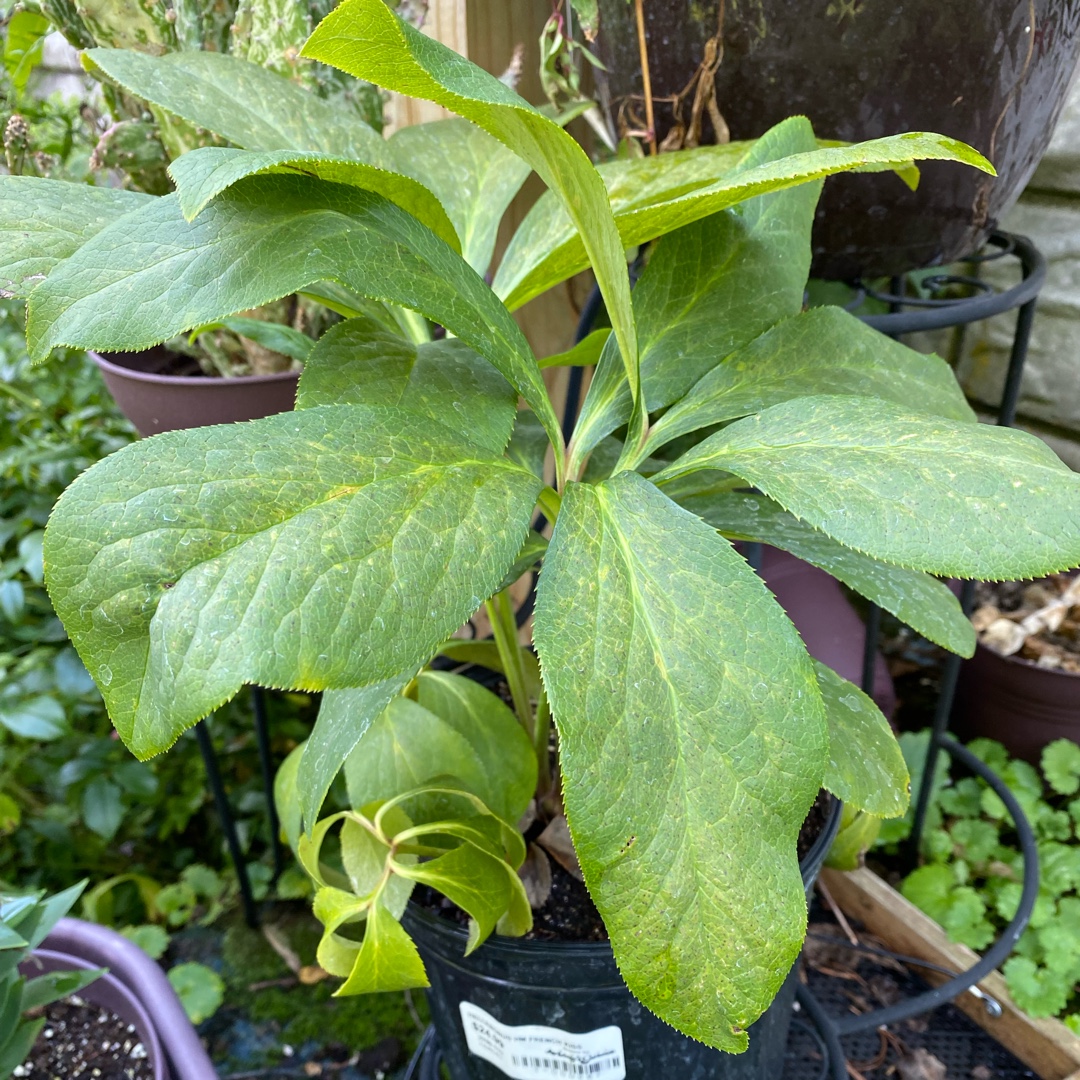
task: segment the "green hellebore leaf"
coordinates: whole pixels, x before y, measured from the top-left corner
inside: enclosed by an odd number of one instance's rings
[[[278,299],[327,278],[371,298],[388,301],[430,316],[490,361],[529,403],[557,443],[562,437],[538,365],[516,323],[490,290],[461,257],[408,214],[379,195],[344,185],[322,183],[303,176],[275,175],[249,178],[224,192],[192,222],[185,221],[174,196],[155,199],[94,236],[60,266],[34,292],[27,321],[30,355],[43,359],[54,345],[66,344],[106,350],[145,349],[181,332]]]
[[[22,176],[0,176],[0,244],[4,253],[4,276],[0,281],[4,293],[22,299],[63,260],[113,221],[151,201],[153,196],[113,188],[97,187],[64,181]]]
[[[846,146],[824,146],[753,168],[733,168],[726,162],[713,183],[691,185],[682,180],[673,161],[671,167],[674,183],[670,190],[654,180],[651,190],[628,202],[626,209],[615,208],[615,218],[624,248],[630,248],[756,196],[824,178],[840,172],[901,170],[918,160],[948,160],[962,162],[994,175],[994,169],[984,157],[962,142],[932,133],[908,133]],[[579,234],[562,224],[551,208],[542,211],[539,204],[520,227],[528,239],[510,243],[494,288],[512,310],[587,267],[589,260]],[[528,220],[534,215],[554,215],[556,228]],[[661,156],[661,160],[681,158],[682,153]]]
[[[837,307],[817,307],[778,324],[709,370],[652,428],[641,456],[646,456],[679,436],[756,412],[790,399],[821,392],[881,398],[917,411],[923,411],[954,420],[975,422],[975,414],[967,403],[949,366],[937,356],[922,354],[866,326],[858,318]]]
[[[519,551],[541,483],[528,472],[423,416],[377,406],[331,406],[281,414],[246,424],[171,432],[128,446],[83,474],[61,497],[46,532],[45,551],[51,597],[77,649],[100,688],[119,733],[139,757],[165,750],[184,729],[231,697],[244,682],[311,690],[363,686],[415,669],[494,591]]]
[[[354,318],[335,325],[321,337],[309,356],[297,390],[297,408],[338,404],[395,405],[460,430],[463,437],[499,454],[506,448],[515,421],[517,394],[500,373],[488,362],[457,338],[415,345],[367,318]],[[547,436],[540,427],[539,437],[547,447]]]
[[[422,960],[412,940],[393,915],[380,900],[371,907],[366,920],[364,938],[356,955],[354,965],[348,978],[337,990],[334,996],[341,996],[427,987],[429,983]]]
[[[301,53],[393,91],[432,101],[477,124],[525,160],[558,196],[583,237],[582,247],[595,274],[620,346],[632,391],[636,396],[638,360],[624,245],[615,226],[603,181],[578,143],[555,122],[530,105],[503,82],[398,18],[382,0],[346,0],[319,24]]]
[[[795,850],[796,837],[825,772],[828,746],[824,715],[813,666],[796,631],[761,581],[725,540],[635,474],[625,473],[599,484],[568,487],[539,582],[534,634],[560,740],[565,808],[586,883],[605,923],[622,974],[635,997],[679,1030],[728,1052],[746,1049],[746,1029],[770,1003],[799,952],[805,929],[805,898]]]
[[[686,496],[677,501],[731,538],[760,542],[785,550],[831,574],[849,587],[902,620],[926,638],[967,658],[973,654],[976,642],[975,631],[950,588],[928,574],[885,563],[840,544],[791,515],[763,496],[730,492]]]
[[[426,671],[417,678],[417,701],[396,697],[367,730],[344,766],[351,804],[357,806],[384,800],[443,776],[451,776],[501,818],[513,822],[521,816],[536,786],[536,759],[528,737],[508,707],[492,693],[466,677]]]
[[[395,132],[388,141],[388,149],[397,170],[412,177],[434,193],[457,230],[465,260],[481,275],[487,272],[493,255],[499,225],[504,213],[531,171],[530,166],[496,139],[474,124],[458,117],[405,127]]]
[[[657,477],[657,483],[700,469],[728,469],[808,523],[844,545],[889,562],[937,574],[986,579],[1011,579],[1042,576],[1080,563],[1080,481],[1041,440],[1017,430],[951,421],[907,411],[879,399],[838,396],[812,396],[786,402],[734,423],[704,440]]]
[[[734,142],[729,144],[704,146],[673,153],[603,162],[595,167],[605,183],[610,204],[617,221],[630,210],[666,197],[673,192],[686,193],[709,185],[735,168],[754,143]],[[560,271],[554,270],[552,280],[538,270],[553,253],[577,238],[575,225],[554,193],[545,193],[532,207],[513,235],[494,278],[493,289],[515,309],[558,282]],[[527,276],[530,281],[519,291],[518,287]]]
[[[610,327],[604,327],[593,331],[570,349],[561,353],[551,355],[540,360],[541,368],[568,366],[578,366],[585,367],[595,365],[599,360],[604,346],[611,333]]]
[[[289,817],[290,827],[298,830],[306,825],[308,832],[316,821],[330,786],[352,752],[370,726],[395,696],[402,691],[415,673],[415,669],[365,686],[325,691],[313,729],[295,766],[296,812]]]
[[[876,705],[863,691],[822,663],[813,661],[828,726],[830,751],[822,785],[849,806],[878,817],[898,817],[906,812],[909,800],[909,777],[902,753],[888,722]]]
[[[397,874],[435,888],[472,917],[465,955],[473,951],[489,937],[499,920],[511,906],[512,894],[507,865],[487,852],[469,843],[464,843],[434,860],[404,866],[395,858],[392,863]]]
[[[757,197],[743,205],[698,221],[661,239],[633,294],[639,337],[642,383],[649,411],[667,406],[687,392],[696,380],[734,350],[801,309],[810,262],[810,235],[821,181]],[[576,453],[570,468],[629,417],[631,403],[615,341],[607,341],[573,436]],[[770,130],[750,148],[740,167],[755,167],[815,146],[814,135],[806,118],[794,118]],[[649,455],[639,451],[637,461]]]
[[[248,150],[316,151],[390,168],[389,155],[382,137],[349,110],[344,110],[255,63],[226,54],[208,51],[184,51],[153,57],[132,50],[95,48],[82,53],[83,66],[92,74],[117,85],[137,97]]]
[[[456,251],[461,252],[461,243],[453,225],[436,197],[424,186],[407,176],[360,162],[316,152],[278,151],[252,151],[222,147],[204,147],[193,150],[171,163],[168,172],[175,184],[180,208],[186,220],[192,220],[216,197],[233,185],[250,176],[275,173],[295,173],[329,182],[350,185],[382,195],[424,224]]]

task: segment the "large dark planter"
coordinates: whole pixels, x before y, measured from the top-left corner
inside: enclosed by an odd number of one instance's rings
[[[174,360],[165,350],[159,348],[137,353],[91,354],[102,373],[106,385],[122,412],[142,435],[147,436],[166,431],[258,419],[294,408],[299,372],[221,378],[207,377],[197,372],[181,375],[160,373]]]
[[[1022,190],[1046,148],[1080,53],[1080,0],[982,0],[899,0],[889,3],[864,0],[647,0],[644,6],[653,97],[678,95],[695,73],[723,15],[723,53],[716,76],[717,102],[735,140],[756,137],[788,115],[807,114],[819,136],[854,141],[918,130],[936,131],[966,141],[988,156],[999,170],[997,181],[959,164],[925,162],[919,191],[912,193],[892,174],[835,177],[826,183],[814,236],[815,274],[833,278],[885,275],[949,261],[975,250]],[[623,0],[600,0],[601,26],[598,48],[611,73],[598,73],[613,103],[643,92],[633,5]],[[672,124],[671,106],[657,102],[657,125],[661,139]],[[707,119],[705,142],[713,138]]]
[[[750,1048],[744,1055],[724,1055],[680,1034],[650,1013],[634,999],[621,979],[608,943],[561,943],[493,937],[467,959],[464,954],[467,935],[462,927],[411,904],[404,921],[423,957],[431,983],[428,998],[442,1053],[453,1080],[505,1080],[506,1073],[469,1051],[461,1006],[498,1040],[499,1032],[477,1010],[501,1025],[517,1028],[533,1025],[578,1035],[618,1027],[620,1036],[613,1042],[613,1033],[596,1035],[592,1061],[576,1061],[597,1071],[565,1073],[569,1076],[612,1076],[614,1047],[621,1043],[626,1078],[676,1078],[680,1080],[774,1080],[781,1075],[796,980],[794,969],[768,1011],[750,1028]],[[840,803],[833,801],[827,825],[801,864],[804,883],[809,890],[817,876],[840,821]]]
[[[975,653],[961,668],[951,726],[961,738],[987,737],[999,741],[1014,755],[1037,765],[1043,747],[1061,737],[1080,743],[1080,675],[1041,667],[1020,657],[1005,657],[979,644]]]
[[[180,1002],[160,967],[133,943],[108,928],[65,917],[59,921],[42,945],[21,968],[29,978],[55,970],[105,968],[108,972],[79,992],[83,999],[111,1011],[135,1027],[153,1065],[155,1080],[217,1080],[217,1075]]]

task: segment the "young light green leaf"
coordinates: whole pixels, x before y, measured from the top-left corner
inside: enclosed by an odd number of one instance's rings
[[[402,691],[414,673],[410,671],[365,686],[324,691],[317,717],[310,736],[304,745],[302,756],[296,764],[297,820],[288,826],[288,834],[304,825],[309,831],[317,820],[328,791],[338,773],[370,726],[394,697]],[[289,840],[295,848],[295,839]],[[283,824],[287,817],[282,813]]]
[[[342,822],[340,837],[342,863],[354,892],[359,898],[373,894],[382,883],[390,848],[355,820],[348,818]],[[380,893],[381,901],[395,919],[401,919],[414,886],[411,880],[391,873]],[[395,857],[402,863],[408,865],[415,863],[416,855],[399,854]]]
[[[529,738],[512,712],[498,696],[472,679],[444,672],[425,670],[417,677],[417,702],[456,730],[471,743],[484,769],[488,771],[489,797],[477,790],[487,805],[498,817],[515,823],[523,814],[535,790],[537,769],[536,758]]]
[[[323,184],[305,177],[277,175],[249,178],[220,195],[194,222],[185,221],[174,196],[156,199],[100,232],[63,263],[35,293],[27,321],[31,355],[42,358],[57,344],[111,350],[144,349],[180,332],[261,305],[328,278],[364,295],[394,303],[431,317],[488,359],[529,403],[557,443],[562,438],[538,365],[515,321],[478,276],[455,252],[409,215],[379,195],[343,185]]]
[[[504,213],[531,171],[529,165],[499,141],[477,126],[458,117],[400,128],[388,141],[388,149],[397,170],[416,179],[437,196],[461,238],[462,252],[466,261],[481,275],[486,274],[493,255],[498,229]]]
[[[799,827],[819,788],[828,757],[825,721],[813,667],[793,626],[759,579],[727,542],[633,473],[594,485],[572,485],[565,494],[538,590],[535,637],[559,735],[566,812],[586,882],[608,929],[616,957],[629,988],[646,1006],[687,1034],[730,1052],[746,1048],[745,1030],[770,1003],[800,949],[807,915],[795,848]]]
[[[798,519],[764,496],[731,492],[684,496],[678,502],[730,538],[761,542],[782,549],[826,571],[863,596],[901,619],[924,637],[966,658],[973,654],[977,635],[950,588],[928,574],[883,562],[842,545]]]
[[[1041,440],[1018,430],[949,421],[907,411],[879,399],[836,396],[798,398],[736,422],[704,440],[656,478],[658,483],[702,468],[728,469],[796,515],[842,544],[883,560],[936,574],[985,579],[1009,579],[1042,576],[1080,563],[1080,481]]]
[[[614,222],[604,184],[579,144],[555,122],[528,104],[504,83],[397,17],[382,0],[347,0],[323,20],[304,47],[302,54],[327,63],[393,91],[432,101],[477,124],[525,160],[558,196],[583,237],[582,247],[595,274],[620,346],[632,391],[636,396],[638,364],[635,333],[623,244]]]
[[[792,155],[782,160],[753,168],[726,169],[714,183],[689,187],[683,184],[671,191],[653,190],[614,215],[624,247],[630,248],[759,195],[818,180],[840,172],[896,170],[918,160],[948,160],[961,162],[993,174],[993,168],[985,158],[961,142],[934,133],[908,133],[846,146],[825,147]],[[521,227],[528,230],[529,242],[511,243],[504,260],[509,272],[496,278],[495,289],[512,310],[586,267],[589,260],[579,235],[573,232],[564,240],[562,230],[549,230],[547,242],[537,225],[526,220]]]
[[[511,711],[496,697],[473,681],[443,673],[423,672],[418,678],[418,702],[396,697],[367,730],[344,766],[351,804],[358,806],[387,799],[443,776],[452,777],[500,817],[514,822],[521,815],[536,785],[536,763],[530,742]],[[416,811],[411,816],[426,821],[431,815]],[[440,808],[446,801],[438,798],[431,800]]]
[[[349,110],[342,110],[260,65],[230,55],[208,51],[182,51],[154,57],[133,50],[95,48],[82,53],[82,63],[91,74],[117,85],[137,97],[248,150],[316,151],[390,168],[389,155],[382,137]]]
[[[505,865],[501,860],[469,843],[464,843],[434,860],[404,866],[395,858],[391,864],[397,874],[435,888],[472,917],[465,954],[470,954],[491,934],[499,920],[509,908],[512,900],[511,887]]]
[[[353,968],[347,980],[339,987],[334,996],[343,996],[427,987],[429,983],[422,961],[414,943],[391,912],[380,901],[371,906],[365,925],[364,939],[357,953]]]
[[[147,757],[168,747],[185,728],[232,696],[244,682],[318,690],[367,685],[418,668],[499,583],[519,551],[541,481],[506,459],[463,441],[458,434],[414,413],[372,406],[334,406],[283,414],[241,425],[173,432],[125,448],[83,474],[62,496],[45,535],[48,582],[55,606],[102,693],[119,732],[137,755]]]
[[[1038,965],[1029,958],[1021,956],[1011,956],[1002,968],[1010,994],[1018,1006],[1031,1016],[1037,1018],[1053,1016],[1063,1011],[1075,990],[1075,986],[1068,976]]]
[[[949,366],[937,356],[922,354],[866,326],[859,319],[838,307],[819,307],[779,323],[714,366],[653,426],[641,455],[647,456],[681,435],[756,412],[791,399],[829,389],[829,393],[877,397],[917,411],[923,411],[957,421],[976,421]]]
[[[5,276],[0,282],[2,292],[22,299],[63,260],[109,224],[131,211],[150,202],[153,197],[130,191],[34,177],[0,176],[0,243],[4,252]]]
[[[650,412],[669,405],[688,391],[696,380],[739,346],[746,344],[780,320],[800,312],[810,263],[810,235],[821,182],[762,196],[681,229],[659,242],[633,294],[639,333],[642,385]],[[571,471],[606,436],[629,418],[631,403],[614,340],[607,342],[575,432]],[[752,146],[739,168],[755,167],[816,145],[806,118],[794,118],[772,129]],[[641,447],[621,464],[629,469],[649,455]]]
[[[309,357],[297,391],[297,409],[336,404],[363,404],[397,406],[436,420],[450,428],[459,429],[463,437],[499,454],[506,448],[516,416],[517,394],[497,369],[457,338],[415,345],[367,318],[354,318],[335,325],[321,337]],[[539,436],[547,446],[547,438],[541,426]]]
[[[191,221],[215,198],[230,187],[247,177],[273,173],[293,173],[316,178],[326,182],[350,185],[382,195],[424,224],[456,251],[461,252],[461,243],[453,225],[436,197],[425,187],[410,177],[360,162],[310,151],[252,151],[222,147],[204,147],[192,151],[172,162],[168,171],[175,184],[181,210],[186,220]]]
[[[864,692],[823,664],[813,661],[829,732],[829,759],[822,785],[849,806],[878,817],[898,817],[906,812],[909,800],[909,777],[902,753],[888,722],[876,705]]]

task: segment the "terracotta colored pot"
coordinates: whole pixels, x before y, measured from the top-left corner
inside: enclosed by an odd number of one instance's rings
[[[1037,765],[1042,750],[1048,743],[1064,737],[1080,744],[1080,675],[1044,668],[1019,657],[1005,657],[979,644],[973,657],[961,667],[951,727],[962,738],[989,737],[1002,743],[1015,756]]]
[[[21,967],[22,973],[31,978],[49,971],[106,968],[106,973],[79,992],[79,996],[92,1004],[109,1010],[133,1026],[146,1049],[156,1080],[216,1080],[217,1075],[180,1002],[160,967],[133,943],[111,929],[72,918],[60,920],[39,949]]]
[[[1022,190],[1045,150],[1080,55],[1080,0],[984,0],[976,5],[962,0],[802,0],[648,0],[644,7],[653,98],[675,95],[688,86],[722,20],[722,55],[716,75],[717,102],[735,140],[756,137],[788,115],[807,114],[819,136],[854,141],[919,130],[936,131],[972,144],[996,164],[998,180],[955,163],[921,164],[922,182],[913,194],[892,174],[839,177],[827,181],[814,236],[815,274],[833,278],[897,274],[921,266],[945,263],[975,250]],[[600,0],[601,26],[598,51],[611,72],[598,74],[616,112],[620,100],[643,93],[634,8],[624,0]],[[661,140],[672,124],[671,106],[657,103],[657,128]],[[714,139],[707,118],[703,142]],[[691,94],[683,113],[689,119]]]
[[[175,358],[160,348],[137,353],[90,354],[101,371],[106,385],[120,409],[142,435],[147,436],[166,431],[257,419],[293,409],[300,372],[294,372],[226,378],[207,377],[196,369],[190,374],[161,374],[175,363]]]

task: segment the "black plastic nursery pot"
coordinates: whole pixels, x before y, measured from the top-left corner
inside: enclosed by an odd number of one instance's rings
[[[564,1077],[603,1080],[670,1078],[681,1080],[776,1080],[781,1074],[797,976],[794,968],[770,1008],[750,1029],[750,1049],[743,1055],[725,1055],[683,1035],[651,1014],[631,995],[621,978],[608,942],[565,943],[493,937],[469,957],[463,956],[467,937],[464,928],[416,905],[410,905],[404,920],[419,949],[431,982],[428,998],[443,1057],[454,1080],[545,1080]],[[817,877],[840,822],[840,802],[831,799],[826,825],[801,863],[804,885],[809,889]]]
[[[130,941],[111,929],[72,918],[63,918],[41,945],[21,967],[22,973],[31,978],[53,971],[104,968],[107,972],[79,992],[80,997],[91,1004],[110,1011],[134,1027],[153,1067],[155,1080],[217,1080],[217,1075],[204,1048],[164,973],[155,961]]]
[[[106,386],[122,412],[144,437],[166,431],[258,419],[294,409],[299,374],[295,371],[225,378],[205,376],[191,360],[188,374],[172,374],[177,358],[162,348],[136,353],[90,354],[101,371]]]
[[[755,138],[790,114],[808,115],[819,137],[855,141],[920,130],[938,132],[970,143],[995,163],[998,179],[952,162],[923,162],[919,190],[912,192],[892,173],[835,177],[826,182],[814,233],[815,275],[842,279],[897,274],[922,266],[946,263],[975,250],[1022,191],[1047,146],[1080,55],[1080,0],[896,0],[890,3],[855,0],[648,0],[642,5],[658,139],[665,137],[675,120],[673,98],[679,98],[684,125],[689,126],[697,85],[690,82],[705,64],[707,85],[715,81],[716,103],[733,140]],[[644,119],[643,88],[635,5],[624,0],[600,0],[599,52],[609,71],[597,74],[613,115]],[[701,142],[716,140],[706,108]]]

